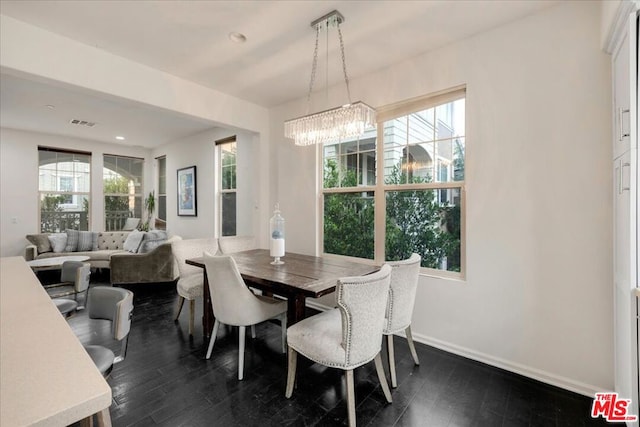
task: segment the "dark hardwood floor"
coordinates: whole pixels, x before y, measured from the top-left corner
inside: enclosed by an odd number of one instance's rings
[[[135,294],[135,306],[127,358],[115,367],[108,381],[113,390],[112,421],[114,426],[335,426],[346,425],[346,390],[342,372],[312,364],[302,357],[298,359],[297,386],[291,399],[284,398],[287,368],[286,356],[280,350],[280,327],[277,322],[258,325],[256,340],[247,335],[244,381],[237,381],[237,330],[221,328],[211,360],[204,360],[207,344],[203,339],[200,322],[202,306],[198,305],[195,337],[191,338],[187,334],[188,304],[184,307],[179,324],[173,322],[173,314],[177,298],[174,284],[128,286]],[[424,345],[416,343],[421,365],[414,366],[405,341],[396,337],[398,388],[392,390],[393,404],[387,404],[380,388],[373,363],[355,370],[357,417],[359,426],[577,426],[607,425],[603,420],[590,418],[591,399]],[[83,344],[109,344],[107,325],[99,321],[89,320],[83,311],[68,320]],[[104,278],[95,273],[92,282],[104,282]],[[108,345],[118,351],[119,345]]]

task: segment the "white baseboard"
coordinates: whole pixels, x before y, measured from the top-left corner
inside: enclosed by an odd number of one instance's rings
[[[612,391],[587,384],[514,362],[483,353],[430,337],[412,332],[414,341],[434,347],[444,351],[508,371],[570,391],[590,397],[593,397],[596,392]],[[312,308],[322,311],[332,308],[307,299],[307,305]]]
[[[580,382],[561,376],[497,357],[472,350],[433,338],[418,334],[412,331],[413,340],[418,342],[473,360],[530,378],[564,389],[590,397],[594,397],[595,392],[611,391],[588,384]]]

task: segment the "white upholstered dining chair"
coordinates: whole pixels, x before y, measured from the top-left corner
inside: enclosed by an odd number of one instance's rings
[[[228,236],[224,237],[219,237],[219,244],[220,252],[226,255],[257,248],[256,238],[252,236]]]
[[[216,254],[218,250],[218,239],[214,238],[202,238],[200,239],[187,239],[174,241],[172,244],[172,251],[177,262],[179,271],[179,278],[177,283],[178,303],[175,316],[174,321],[178,321],[185,300],[189,300],[189,335],[193,335],[194,323],[195,300],[203,295],[204,272],[202,268],[193,266],[186,264],[186,260],[190,258],[197,258],[201,257],[205,251]]]
[[[338,280],[336,290],[337,308],[320,313],[305,319],[289,327],[287,334],[289,364],[285,397],[291,398],[295,380],[298,353],[319,364],[344,370],[347,387],[347,401],[349,426],[356,426],[354,377],[353,373],[354,369],[374,360],[377,374],[387,401],[391,403],[392,399],[386,380],[381,359],[382,336],[390,279],[391,267],[385,264],[378,272],[364,276],[342,278]]]
[[[272,318],[279,318],[282,326],[282,351],[285,352],[287,303],[281,300],[253,294],[246,285],[239,272],[235,261],[228,255],[215,256],[205,253],[204,258],[215,321],[208,348],[206,358],[210,359],[218,330],[220,325],[239,326],[239,332],[238,380],[242,380],[244,373],[244,355],[246,326],[253,326]]]
[[[419,361],[411,333],[411,323],[420,269],[421,257],[414,253],[408,259],[399,261],[387,262],[392,267],[389,293],[383,333],[387,338],[387,347],[389,367],[392,387],[397,387],[393,338],[393,334],[403,331],[405,332],[410,351],[414,361],[415,365],[419,365]]]

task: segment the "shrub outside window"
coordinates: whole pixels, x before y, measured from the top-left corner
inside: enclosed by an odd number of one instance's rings
[[[237,150],[236,139],[235,136],[217,142],[220,170],[220,187],[219,191],[220,197],[220,236],[235,236],[237,233],[237,219],[236,215],[237,197]]]
[[[91,155],[87,153],[69,151],[44,147],[38,147],[39,163],[39,194],[40,204],[39,215],[41,232],[63,232],[67,229],[88,230],[90,221]]]
[[[465,90],[461,88],[453,91],[413,100],[383,109],[379,112],[378,129],[370,129],[358,140],[348,140],[325,144],[323,150],[323,253],[371,259],[377,262],[405,259],[415,252],[422,256],[422,267],[440,275],[458,277],[464,277],[464,211],[465,121]]]
[[[131,217],[143,219],[143,183],[144,159],[112,155],[104,155],[103,174],[103,183],[105,218],[105,231],[121,230],[125,223],[127,218]]]
[[[166,158],[165,156],[157,158],[158,172],[158,199],[157,197],[158,204],[157,215],[159,219],[165,221],[167,220],[166,209],[166,202],[167,198],[166,189]]]

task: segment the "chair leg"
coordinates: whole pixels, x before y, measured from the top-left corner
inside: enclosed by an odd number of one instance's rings
[[[288,366],[287,383],[285,395],[286,398],[290,398],[292,395],[295,382],[296,371],[297,363],[297,352],[293,348],[289,347],[288,352]]]
[[[348,417],[348,423],[349,427],[356,427],[355,399],[354,378],[353,374],[353,370],[345,370],[345,377],[347,385],[347,395]]]
[[[251,325],[251,336],[253,340],[254,338],[255,340],[256,336],[255,324],[253,325]]]
[[[420,364],[415,347],[412,337],[410,325],[405,329],[405,331],[410,350],[411,353],[414,360],[415,365],[419,365]]]
[[[393,388],[397,388],[397,382],[395,364],[395,359],[393,339],[393,334],[386,335],[387,341],[387,349],[389,368],[390,371],[391,385]]]
[[[386,398],[389,403],[393,402],[392,401],[392,397],[386,379],[384,371],[381,355],[380,351],[376,356],[374,360],[377,374],[382,388]]]
[[[180,296],[178,299],[178,305],[176,311],[175,318],[174,316],[174,321],[177,321],[181,312],[184,302],[185,299],[184,298]]]
[[[82,297],[82,303],[81,305],[79,301],[77,309],[79,312],[80,310],[84,310],[86,305],[87,300],[87,296],[88,290],[86,290],[82,293],[84,294]]]
[[[286,347],[287,347],[286,343],[286,339],[287,333],[286,335],[287,329],[287,316],[286,312],[281,315],[281,324],[282,344],[282,354],[286,353]]]
[[[243,381],[244,359],[245,341],[246,327],[241,325],[239,328],[239,347],[238,370],[238,379]]]
[[[189,301],[190,306],[189,321],[189,335],[193,335],[194,327],[195,306],[195,299],[193,299]]]
[[[214,345],[220,322],[216,319],[214,323],[213,329],[210,340],[206,356],[206,359],[209,359],[211,355]]]

